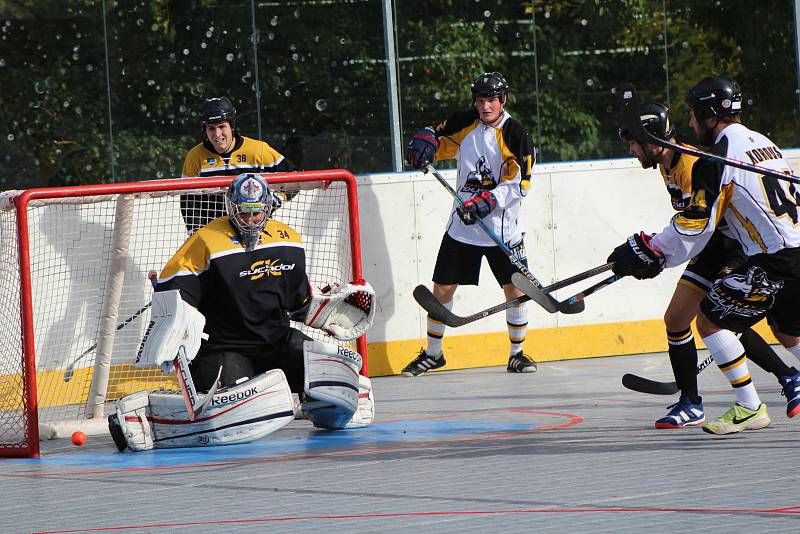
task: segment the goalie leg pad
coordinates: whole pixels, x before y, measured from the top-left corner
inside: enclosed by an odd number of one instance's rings
[[[152,393],[140,392],[134,395],[144,394],[147,398],[145,421],[152,437],[150,448],[169,448],[224,445],[249,442],[263,437],[283,427],[294,419],[292,396],[284,374],[277,368],[233,387],[221,390],[214,394],[205,411],[195,421],[190,421],[182,396],[174,393]],[[123,432],[131,450],[149,450],[137,444],[143,440],[137,436],[138,427],[131,426],[132,413],[123,413],[120,419],[125,421]],[[121,410],[134,406],[126,401],[130,396],[118,401],[118,418]],[[142,404],[139,399],[136,410]]]
[[[344,347],[316,340],[304,342],[304,393],[310,400],[303,403],[302,408],[308,419],[318,427],[332,429],[343,428],[352,418],[358,407],[359,399],[359,374],[362,364],[362,359],[358,353]]]
[[[373,422],[375,410],[374,400],[370,378],[363,376],[359,376],[359,397],[358,406],[356,411],[349,422],[343,427],[346,429],[361,428],[369,426]]]
[[[109,429],[120,452],[125,449],[125,445],[133,451],[139,451],[150,450],[154,448],[153,431],[152,426],[148,418],[149,396],[148,391],[140,391],[122,398],[118,401],[116,407],[116,414],[109,417]]]

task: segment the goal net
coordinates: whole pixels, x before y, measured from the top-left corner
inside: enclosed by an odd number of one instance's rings
[[[221,196],[233,177],[214,177],[12,191],[0,194],[0,405],[0,456],[38,456],[40,439],[67,436],[79,429],[91,435],[107,431],[106,416],[114,410],[114,401],[137,390],[178,389],[174,376],[162,374],[158,368],[136,369],[132,365],[150,316],[151,283],[148,274],[161,268],[196,227],[224,213]],[[286,192],[291,199],[272,215],[300,232],[306,247],[308,277],[316,288],[361,277],[360,248],[356,181],[348,171],[335,170],[267,175],[271,188]],[[294,326],[320,340],[326,335],[296,322]],[[352,345],[366,358],[366,344],[363,337]]]

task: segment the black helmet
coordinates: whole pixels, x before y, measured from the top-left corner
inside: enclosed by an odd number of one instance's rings
[[[642,125],[650,134],[660,139],[668,140],[675,136],[675,128],[669,117],[669,108],[663,104],[652,102],[648,102],[640,105],[639,110],[639,114]],[[622,126],[619,130],[619,135],[622,140],[626,142],[633,140],[641,143],[648,141],[636,139],[628,127]]]
[[[231,101],[226,97],[208,98],[203,104],[200,110],[200,115],[203,126],[210,124],[215,124],[224,122],[228,122],[233,130],[235,127],[236,111]]]
[[[485,72],[479,75],[477,79],[472,83],[470,88],[474,98],[479,96],[486,97],[499,96],[503,97],[507,96],[509,85],[501,73],[496,72]]]
[[[704,120],[710,118],[718,118],[741,113],[742,99],[742,92],[738,83],[731,78],[724,76],[718,77],[708,77],[703,79],[687,92],[685,102],[699,120]]]

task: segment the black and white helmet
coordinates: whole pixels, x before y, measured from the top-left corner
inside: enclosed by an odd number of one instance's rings
[[[639,110],[640,121],[643,127],[652,135],[660,139],[668,140],[675,136],[675,127],[671,122],[669,117],[670,111],[668,107],[662,104],[654,102],[648,102],[640,105]],[[648,141],[636,139],[628,127],[622,126],[619,130],[619,136],[625,142],[635,140],[640,143]]]
[[[273,196],[270,191],[267,180],[261,174],[245,173],[237,176],[230,185],[225,195],[225,205],[232,224],[236,229],[247,251],[253,250],[258,243],[261,231],[266,224],[273,211]],[[243,221],[239,214],[258,214],[264,212],[264,217],[256,223]]]
[[[486,97],[498,96],[504,99],[508,94],[509,84],[500,72],[495,71],[493,72],[485,72],[479,75],[472,84],[470,88],[474,99],[479,96]]]
[[[742,107],[742,91],[738,83],[732,78],[725,76],[704,78],[688,91],[685,98],[685,102],[694,113],[696,118],[703,120],[710,118],[718,119],[724,116],[735,115],[741,113]]]
[[[230,124],[231,129],[235,129],[236,114],[236,110],[230,100],[226,97],[211,98],[206,100],[201,107],[200,112],[201,121],[204,128],[208,124],[216,124],[226,122]]]

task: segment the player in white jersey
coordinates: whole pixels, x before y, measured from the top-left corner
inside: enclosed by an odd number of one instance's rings
[[[482,256],[486,258],[508,301],[524,294],[511,284],[511,275],[517,270],[504,252],[476,222],[481,219],[495,235],[500,237],[520,260],[526,264],[520,204],[529,187],[535,153],[529,132],[506,111],[509,84],[499,72],[487,72],[481,74],[471,86],[473,105],[469,110],[455,114],[435,128],[425,128],[414,132],[407,151],[407,163],[417,169],[436,160],[455,159],[457,163],[457,178],[456,189],[464,204],[463,208],[454,202],[439,251],[433,277],[433,294],[446,308],[451,309],[455,292],[459,284],[478,285]],[[510,344],[508,372],[535,372],[537,364],[521,350],[527,331],[527,308],[524,304],[508,309],[506,315]],[[405,376],[416,376],[445,365],[442,344],[445,325],[427,316],[427,347],[402,371]]]
[[[699,426],[705,422],[705,413],[697,382],[697,351],[691,327],[691,323],[699,312],[700,304],[715,280],[730,273],[747,259],[738,241],[723,234],[723,230],[719,225],[704,249],[690,260],[676,287],[664,316],[668,343],[668,353],[676,382],[681,392],[679,400],[668,408],[669,413],[655,422],[655,428],[672,429]],[[631,154],[637,157],[643,168],[658,168],[671,198],[672,207],[680,213],[690,205],[693,195],[693,169],[698,160],[696,156],[646,142],[640,143],[624,124],[619,131],[620,138],[627,143]],[[740,339],[748,358],[781,381],[789,377],[800,378],[797,370],[786,365],[759,334],[749,328],[741,332]],[[641,125],[653,136],[676,143],[675,128],[670,120],[670,109],[659,103],[650,102],[640,105],[639,114]]]
[[[800,359],[800,308],[795,304],[800,296],[800,233],[795,187],[788,182],[702,159],[694,164],[692,171],[692,196],[687,207],[675,216],[661,232],[651,236],[643,232],[631,236],[609,256],[616,274],[648,278],[656,276],[665,267],[675,267],[698,255],[706,246],[717,228],[725,226],[724,233],[742,243],[747,260],[727,275],[715,281],[701,303],[696,327],[715,361],[736,392],[737,402],[719,418],[702,426],[705,431],[716,435],[763,428],[772,422],[750,378],[744,348],[734,332],[742,332],[766,316],[777,339]],[[747,161],[782,172],[790,172],[791,168],[779,149],[766,137],[745,127],[740,120],[742,94],[738,83],[728,77],[708,77],[699,82],[687,93],[686,102],[690,109],[690,124],[701,144],[713,144],[712,152],[731,159]],[[780,380],[788,403],[787,414],[791,417],[800,412],[800,381],[796,375]]]

